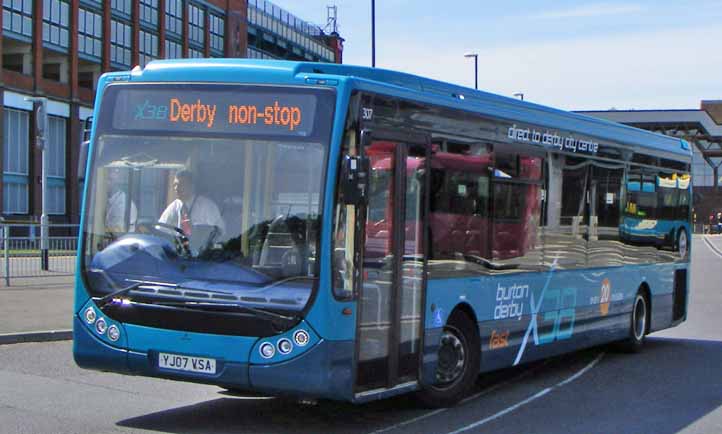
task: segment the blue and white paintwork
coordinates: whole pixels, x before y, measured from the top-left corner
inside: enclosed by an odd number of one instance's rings
[[[685,142],[621,125],[393,71],[327,64],[236,59],[153,61],[143,69],[105,74],[99,80],[95,105],[96,119],[106,86],[112,83],[193,82],[335,87],[337,99],[325,186],[318,289],[301,323],[291,331],[269,338],[211,335],[120,324],[121,337],[116,343],[97,333],[83,318],[83,310],[94,305],[79,273],[75,283],[74,357],[81,367],[197,382],[270,393],[355,400],[353,384],[357,305],[355,301],[338,301],[331,291],[331,256],[333,216],[337,170],[344,127],[352,90],[367,91],[452,108],[457,108],[512,121],[568,131],[615,142],[631,148],[642,148],[661,157],[689,162],[692,154]],[[545,272],[427,281],[423,366],[418,387],[433,382],[438,341],[443,326],[455,309],[464,308],[477,320],[481,339],[481,371],[488,371],[622,338],[628,333],[631,304],[640,284],[648,288],[651,296],[651,331],[673,326],[672,313],[674,272],[690,265],[684,262],[562,271],[552,266]],[[158,368],[157,352],[166,352],[218,359],[217,373],[212,376],[196,373],[169,372]],[[264,359],[257,354],[262,343],[288,337],[299,327],[309,331],[311,342],[288,355]],[[508,318],[495,319],[499,291],[512,289],[517,292],[509,297],[516,307],[507,306]],[[604,281],[611,283],[611,303],[606,313],[600,313],[599,294]],[[494,346],[489,344],[495,333],[506,333]],[[76,269],[80,274],[83,251],[79,251]],[[96,133],[93,125],[90,155]],[[81,227],[85,227],[85,215],[81,216]],[[89,194],[86,182],[84,198]]]

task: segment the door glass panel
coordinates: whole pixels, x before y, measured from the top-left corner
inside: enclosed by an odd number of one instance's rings
[[[404,254],[402,261],[400,302],[401,306],[399,356],[399,377],[404,378],[415,377],[417,371],[420,341],[421,313],[421,305],[422,301],[425,251],[423,227],[423,211],[425,207],[424,195],[426,154],[424,147],[410,147],[406,160],[406,174],[404,198],[405,218],[405,227]]]
[[[389,367],[389,338],[392,325],[391,317],[392,299],[392,284],[395,264],[393,246],[393,225],[395,144],[387,142],[374,142],[365,151],[370,161],[369,198],[367,207],[366,236],[363,260],[363,278],[360,298],[358,343],[357,384],[360,388],[367,389],[386,386]]]
[[[417,378],[421,340],[422,310],[426,255],[423,217],[426,204],[426,148],[422,146],[411,146],[376,140],[365,151],[370,161],[369,199],[367,210],[365,248],[363,256],[363,276],[360,299],[358,342],[357,391],[391,387]]]

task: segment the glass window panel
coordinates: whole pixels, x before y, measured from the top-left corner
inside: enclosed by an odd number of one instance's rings
[[[58,43],[59,45],[59,31],[58,27],[53,26],[52,28],[51,26],[51,31],[50,42],[57,45]]]
[[[62,4],[61,2],[61,13],[60,20],[61,18],[60,24],[66,28],[69,24],[69,6],[67,3],[63,2]]]
[[[12,30],[19,33],[22,33],[22,19],[21,15],[17,14],[13,14],[12,17]]]
[[[4,174],[14,175],[12,179],[4,179],[3,186],[4,198],[3,209],[6,214],[25,214],[28,210],[28,194],[29,134],[29,113],[24,111],[5,109],[3,117],[4,124],[3,169]]]

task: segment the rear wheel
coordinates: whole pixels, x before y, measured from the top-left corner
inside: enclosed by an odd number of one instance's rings
[[[681,258],[684,259],[686,258],[688,250],[688,236],[686,231],[683,227],[679,232],[677,239],[677,249]]]
[[[643,291],[639,291],[636,295],[634,300],[633,307],[630,317],[630,326],[628,338],[622,342],[622,349],[628,352],[636,352],[640,351],[643,345],[648,328],[649,310],[649,304],[646,295]]]
[[[458,311],[450,319],[448,323],[444,328],[440,341],[436,373],[436,381],[433,385],[429,385],[417,394],[420,401],[425,405],[431,407],[446,407],[454,405],[463,398],[474,384],[479,371],[480,357],[480,347],[476,324],[463,312]]]

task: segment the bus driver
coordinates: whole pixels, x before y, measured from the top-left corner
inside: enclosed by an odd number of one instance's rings
[[[182,229],[186,236],[191,238],[193,225],[204,225],[215,226],[222,235],[225,231],[225,224],[222,218],[218,207],[212,200],[204,196],[195,194],[195,190],[192,173],[185,169],[177,172],[174,177],[173,186],[177,199],[170,203],[159,218],[159,222],[173,226]]]

